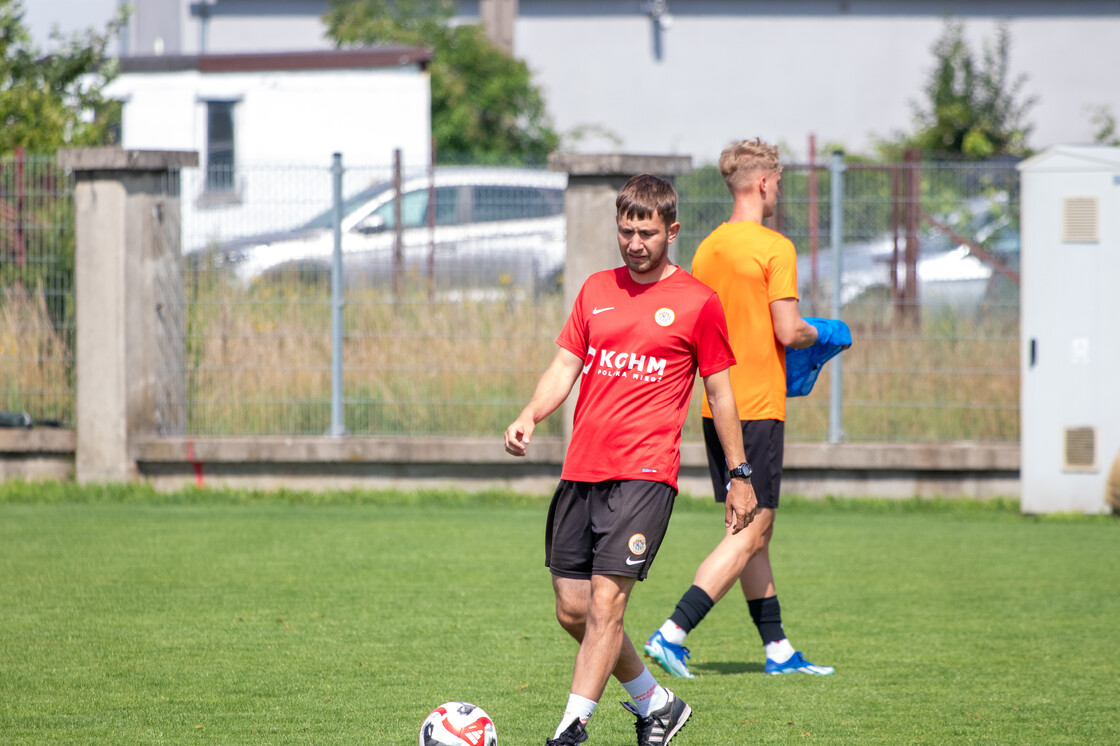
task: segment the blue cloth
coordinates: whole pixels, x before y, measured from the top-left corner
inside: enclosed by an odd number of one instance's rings
[[[815,327],[818,332],[818,339],[812,346],[802,349],[786,348],[786,357],[787,397],[805,396],[809,394],[826,362],[851,346],[852,340],[850,329],[844,321],[816,318],[805,318],[805,321]]]

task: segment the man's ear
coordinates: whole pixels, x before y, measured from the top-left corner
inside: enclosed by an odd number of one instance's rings
[[[679,232],[681,226],[679,222],[674,222],[667,227],[668,243],[672,243],[676,238]]]

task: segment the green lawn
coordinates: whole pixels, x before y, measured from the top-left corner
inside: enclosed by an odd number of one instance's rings
[[[541,563],[545,500],[509,496],[186,492],[162,496],[142,488],[102,489],[0,485],[0,744],[414,744],[419,723],[433,706],[462,698],[488,709],[506,746],[544,743],[563,711],[575,648],[553,620],[548,575]],[[689,639],[697,679],[670,684],[696,711],[678,744],[1120,744],[1120,629],[1120,522],[1108,517],[1024,518],[1006,503],[787,500],[779,515],[773,551],[787,633],[811,660],[837,667],[833,677],[763,676],[761,646],[737,590],[729,595]],[[664,620],[722,529],[722,515],[706,502],[682,501],[649,580],[635,589],[626,627],[638,644]],[[612,682],[589,728],[592,744],[634,744],[632,719],[617,703],[625,692]]]

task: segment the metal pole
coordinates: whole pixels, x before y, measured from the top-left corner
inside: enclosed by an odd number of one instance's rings
[[[830,228],[831,248],[833,264],[832,318],[841,319],[841,295],[843,232],[844,212],[843,208],[845,163],[843,151],[837,150],[832,153],[830,172],[831,222]],[[842,356],[837,356],[832,360],[831,371],[830,412],[828,438],[829,443],[839,443],[843,439],[842,418]]]
[[[402,293],[403,277],[403,236],[402,213],[402,150],[398,148],[393,150],[393,233],[394,239],[393,262],[393,285],[394,301],[400,302]]]
[[[819,286],[820,282],[819,273],[819,202],[818,198],[819,176],[817,171],[816,148],[815,134],[809,134],[809,143],[808,203],[809,213],[808,217],[811,266],[811,313],[814,317],[819,315]]]
[[[331,163],[333,210],[332,220],[333,226],[333,248],[331,268],[332,311],[331,362],[331,422],[329,436],[342,436],[346,434],[344,422],[343,395],[343,306],[342,239],[341,223],[343,211],[342,182],[343,171],[342,162],[342,154],[335,152]]]

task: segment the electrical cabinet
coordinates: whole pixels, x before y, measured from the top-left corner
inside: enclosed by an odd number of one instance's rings
[[[1107,476],[1120,452],[1120,148],[1058,146],[1020,163],[1021,183],[1021,510],[1025,513],[1077,512],[1105,513]]]

